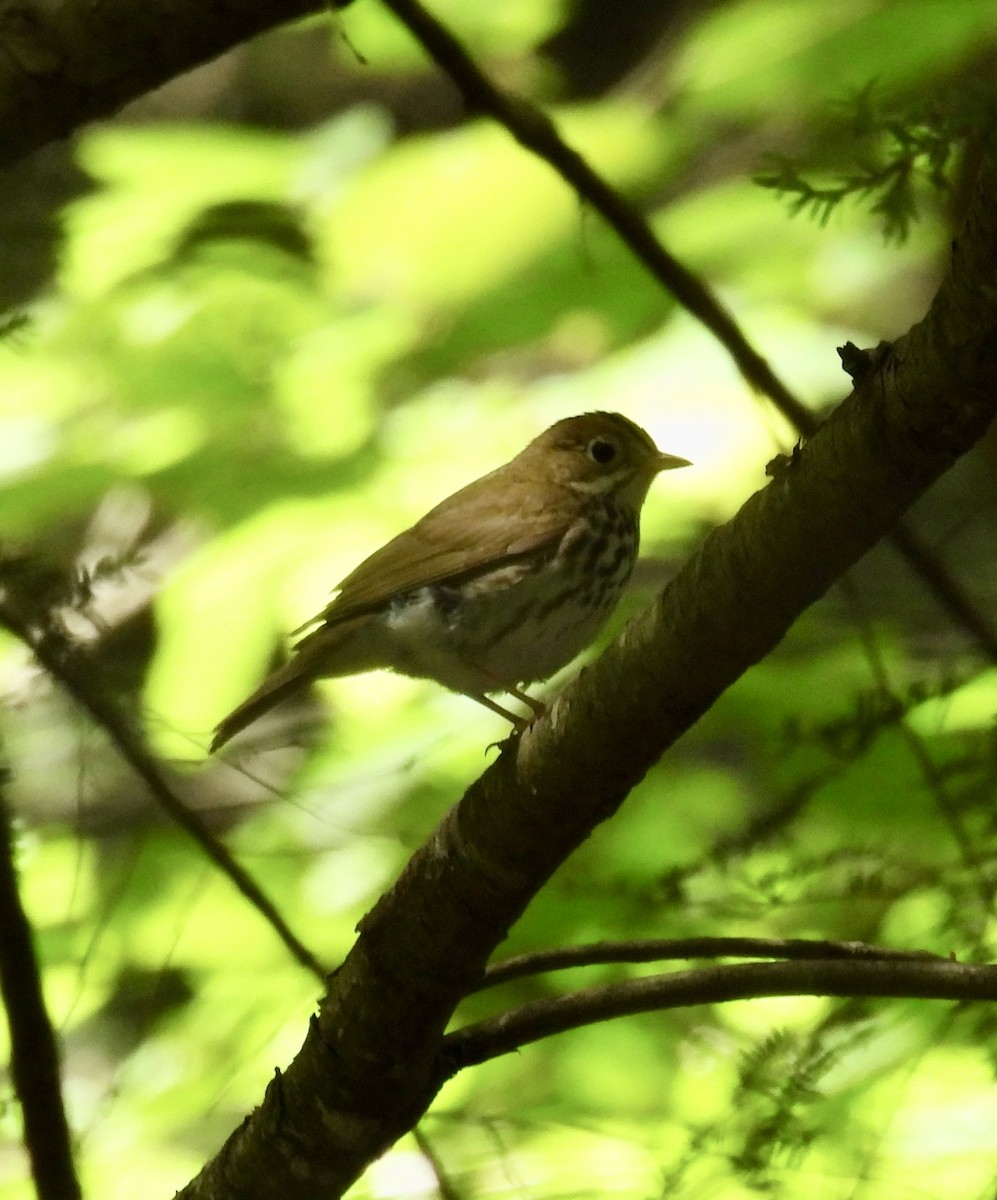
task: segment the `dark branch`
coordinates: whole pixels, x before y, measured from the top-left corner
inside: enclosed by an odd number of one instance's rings
[[[432,1143],[420,1127],[416,1126],[413,1132],[413,1136],[421,1152],[432,1170],[436,1182],[437,1190],[440,1200],[463,1200],[462,1194],[450,1177]]]
[[[945,612],[972,637],[991,659],[997,662],[997,630],[978,610],[960,586],[917,532],[907,524],[901,523],[893,530],[889,540],[941,609]]]
[[[8,165],[51,140],[64,137],[89,120],[109,116],[126,103],[272,27],[326,9],[322,0],[256,0],[249,4],[236,0],[131,0],[64,0],[56,5],[39,0],[1,0],[0,17],[0,166]]]
[[[516,979],[550,971],[613,963],[645,963],[655,961],[701,959],[727,957],[750,957],[807,960],[892,961],[948,961],[928,952],[896,950],[858,942],[740,937],[701,937],[679,939],[607,941],[525,954],[489,966],[477,991]]]
[[[457,38],[416,0],[382,0],[421,44],[439,68],[454,82],[471,110],[494,118],[522,145],[547,163],[573,188],[581,200],[599,213],[664,289],[711,332],[730,355],[747,382],[774,401],[802,432],[811,433],[817,426],[816,418],[785,386],[766,361],[747,340],[736,321],[708,287],[663,246],[643,214],[595,171],[585,158],[563,140],[549,116],[525,98],[506,93],[490,81]]]
[[[8,777],[7,764],[0,762],[0,955],[0,991],[6,1011],[11,1043],[11,1074],[22,1112],[24,1139],[39,1200],[77,1200],[81,1194],[74,1167],[70,1133],[62,1101],[57,1040],[45,1006],[38,962],[35,954],[31,928],[19,896],[14,859],[14,840],[10,813],[4,792]]]
[[[275,905],[252,877],[172,790],[158,766],[125,716],[74,659],[73,648],[49,631],[39,634],[7,597],[0,597],[0,624],[25,644],[45,671],[105,733],[121,757],[144,783],[153,799],[173,822],[192,838],[206,856],[272,928],[294,959],[324,983],[327,971],[293,932]]]
[[[618,983],[579,991],[555,999],[534,1002],[446,1036],[440,1053],[444,1079],[469,1066],[476,1065],[546,1037],[620,1016],[738,1000],[782,996],[816,996],[938,999],[954,1001],[997,1000],[997,966],[937,961],[835,961],[825,959],[794,962],[731,964]]]

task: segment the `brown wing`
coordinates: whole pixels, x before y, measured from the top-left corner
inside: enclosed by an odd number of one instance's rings
[[[548,503],[554,498],[546,487],[546,505],[537,491],[512,478],[507,487],[497,487],[493,476],[502,473],[503,468],[472,483],[439,504],[414,525],[374,553],[340,583],[337,595],[324,611],[295,632],[300,632],[319,622],[343,620],[381,606],[396,594],[461,576],[557,542],[567,525],[565,502],[574,498],[571,492],[557,497],[558,503]]]

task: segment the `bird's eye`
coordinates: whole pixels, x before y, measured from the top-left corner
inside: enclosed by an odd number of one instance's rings
[[[610,441],[598,438],[590,442],[587,448],[588,455],[596,463],[604,466],[610,464],[617,457],[617,447]]]

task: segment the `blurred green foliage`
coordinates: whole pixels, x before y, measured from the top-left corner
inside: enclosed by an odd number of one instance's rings
[[[359,2],[335,18],[323,66],[358,94],[318,127],[278,132],[206,119],[123,121],[86,132],[77,153],[94,186],[64,212],[60,273],[23,330],[0,344],[0,527],[7,545],[70,573],[112,562],[65,620],[120,683],[187,796],[263,883],[307,943],[332,966],[350,949],[355,924],[474,775],[505,728],[481,709],[424,683],[374,676],[324,685],[317,741],[272,728],[239,764],[201,761],[210,726],[257,682],[290,630],[323,606],[334,583],[376,546],[561,416],[598,407],[624,411],[697,468],[660,483],[645,512],[645,549],[668,575],[688,548],[764,481],[764,464],[796,436],[739,381],[723,352],[671,302],[556,176],[497,129],[464,113],[400,136],[390,113],[434,75],[385,10]],[[809,612],[776,655],[741,680],[559,872],[509,938],[509,953],[605,938],[737,934],[874,940],[976,959],[993,955],[995,682],[962,636],[925,602],[894,559],[882,553],[856,571],[853,587]],[[993,1019],[971,1007],[804,999],[645,1015],[546,1041],[452,1080],[424,1125],[462,1196],[975,1198],[994,1193]],[[779,372],[816,407],[847,391],[833,347],[898,335],[925,310],[950,232],[948,199],[928,192],[904,248],[885,248],[874,212],[837,208],[824,228],[797,219],[749,180],[765,151],[844,170],[851,150],[828,108],[872,81],[898,105],[971,76],[997,39],[997,11],[971,0],[749,0],[690,9],[607,96],[583,103],[563,94],[544,43],[574,11],[557,0],[469,8],[451,1],[435,6],[497,77],[547,104],[570,142],[647,210],[672,249],[711,281]],[[46,992],[66,1042],[67,1091],[90,1195],[167,1195],[193,1174],[298,1048],[317,988],[246,905],[156,813],[98,736],[26,667],[24,652],[4,639],[5,737],[17,775],[23,884],[46,966]],[[981,597],[993,570],[966,523],[980,512],[984,472],[964,475],[920,515]],[[437,1195],[425,1160],[404,1142],[357,1184],[357,1197]],[[650,969],[611,966],[528,980],[468,1000],[463,1021],[529,998]],[[0,1109],[0,1199],[27,1195],[9,1086]],[[927,778],[911,737],[938,769]]]

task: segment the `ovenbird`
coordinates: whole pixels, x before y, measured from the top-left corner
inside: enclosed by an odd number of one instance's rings
[[[293,657],[218,725],[211,747],[214,751],[281,701],[317,680],[386,668],[413,677],[428,678],[472,698],[521,727],[526,723],[491,699],[488,693],[507,692],[538,714],[545,708],[518,686],[546,679],[566,664],[599,633],[621,595],[633,569],[638,549],[640,512],[653,478],[661,471],[690,465],[685,459],[660,452],[648,434],[621,414],[597,412],[564,419],[545,431],[512,460],[445,499],[418,522],[377,551],[343,580],[329,606],[295,633],[308,631],[295,647]]]

